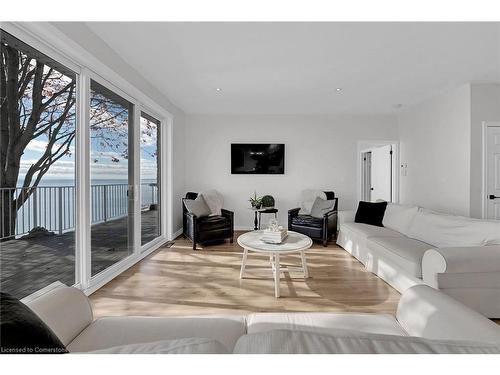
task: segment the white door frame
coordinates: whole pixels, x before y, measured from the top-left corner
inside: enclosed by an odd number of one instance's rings
[[[392,174],[393,178],[392,185],[392,199],[394,203],[399,203],[400,195],[400,176],[398,167],[400,162],[400,151],[399,140],[358,140],[357,145],[357,201],[362,200],[362,189],[361,185],[362,181],[362,154],[370,150],[375,147],[390,145],[393,145],[393,159]]]
[[[500,122],[494,121],[483,121],[482,124],[482,190],[482,212],[481,217],[485,220],[487,215],[488,195],[488,180],[487,165],[488,145],[488,141],[487,136],[488,132],[488,128],[493,127],[500,127]]]
[[[371,164],[372,154],[371,150],[367,151],[362,149],[360,157],[361,167],[360,193],[360,200],[371,201]],[[367,187],[369,182],[370,188]],[[370,166],[369,168],[367,167],[368,163]]]

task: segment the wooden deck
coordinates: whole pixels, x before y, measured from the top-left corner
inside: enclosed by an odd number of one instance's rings
[[[75,282],[75,243],[74,232],[70,232],[60,235],[56,235],[31,239],[22,239],[0,242],[0,290],[11,294],[18,298],[22,298],[56,281],[72,286]],[[91,232],[92,250],[92,276],[96,274],[129,255],[127,226],[126,217],[104,223],[94,225]],[[144,211],[141,215],[142,239],[147,241],[156,237],[158,211]]]
[[[283,273],[281,284],[281,298],[274,298],[274,283],[270,273],[256,272],[255,267],[269,267],[269,257],[252,253],[248,257],[246,279],[239,280],[242,250],[237,244],[225,243],[193,251],[190,242],[179,237],[171,248],[161,248],[119,276],[91,295],[95,316],[144,315],[155,316],[213,314],[238,314],[252,312],[320,311],[395,313],[400,294],[386,283],[365,269],[359,262],[344,250],[332,243],[326,248],[316,243],[307,253],[310,278],[305,280],[300,273]],[[300,259],[297,254],[283,257],[283,264],[300,264]]]

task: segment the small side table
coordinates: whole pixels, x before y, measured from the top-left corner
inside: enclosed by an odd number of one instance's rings
[[[260,228],[261,214],[264,213],[270,213],[275,215],[275,218],[277,218],[278,209],[273,207],[259,208],[259,209],[252,207],[248,208],[254,212],[254,230],[259,230]]]
[[[261,214],[274,214],[275,219],[277,219],[278,208],[264,208],[260,210],[259,211],[258,228],[260,231],[261,227]]]

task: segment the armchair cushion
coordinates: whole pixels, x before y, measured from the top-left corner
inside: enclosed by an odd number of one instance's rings
[[[221,215],[221,211],[223,206],[223,199],[222,195],[216,190],[212,189],[208,190],[201,193],[200,194],[204,199],[211,212],[211,215]]]
[[[199,231],[203,231],[220,229],[229,228],[230,226],[230,221],[227,217],[223,216],[207,216],[200,218],[198,221],[198,227]]]
[[[318,190],[304,190],[301,197],[302,201],[301,203],[300,214],[306,215],[310,215],[311,213],[312,207],[314,203],[316,198],[319,197],[325,200],[327,199],[325,192]]]
[[[292,218],[292,225],[306,226],[309,227],[322,228],[323,224],[323,218],[319,218],[308,215],[297,215]]]
[[[325,214],[326,214],[333,209],[334,204],[335,200],[325,200],[321,198],[317,197],[315,200],[311,210],[311,216],[317,218],[323,218]]]
[[[191,199],[185,199],[184,202],[186,209],[191,213],[199,218],[208,216],[212,213],[203,196],[204,195],[199,194],[197,198],[193,200]]]

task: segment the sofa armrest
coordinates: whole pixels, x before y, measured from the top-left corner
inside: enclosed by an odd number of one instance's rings
[[[339,225],[343,223],[352,222],[354,222],[355,218],[356,211],[354,210],[345,210],[341,211],[338,211],[338,217]]]
[[[93,319],[92,307],[88,298],[82,291],[76,288],[64,286],[52,290],[27,303],[27,306],[37,314],[52,330],[65,346],[66,346],[88,326],[92,323]]]
[[[409,335],[429,339],[462,340],[493,343],[500,341],[500,327],[482,315],[449,296],[426,285],[416,285],[403,292],[397,307],[396,317],[401,326]]]
[[[439,274],[454,274],[481,273],[500,273],[500,246],[482,246],[478,247],[445,247],[427,250],[424,254],[422,261],[422,275],[425,283],[435,288],[439,288]]]

